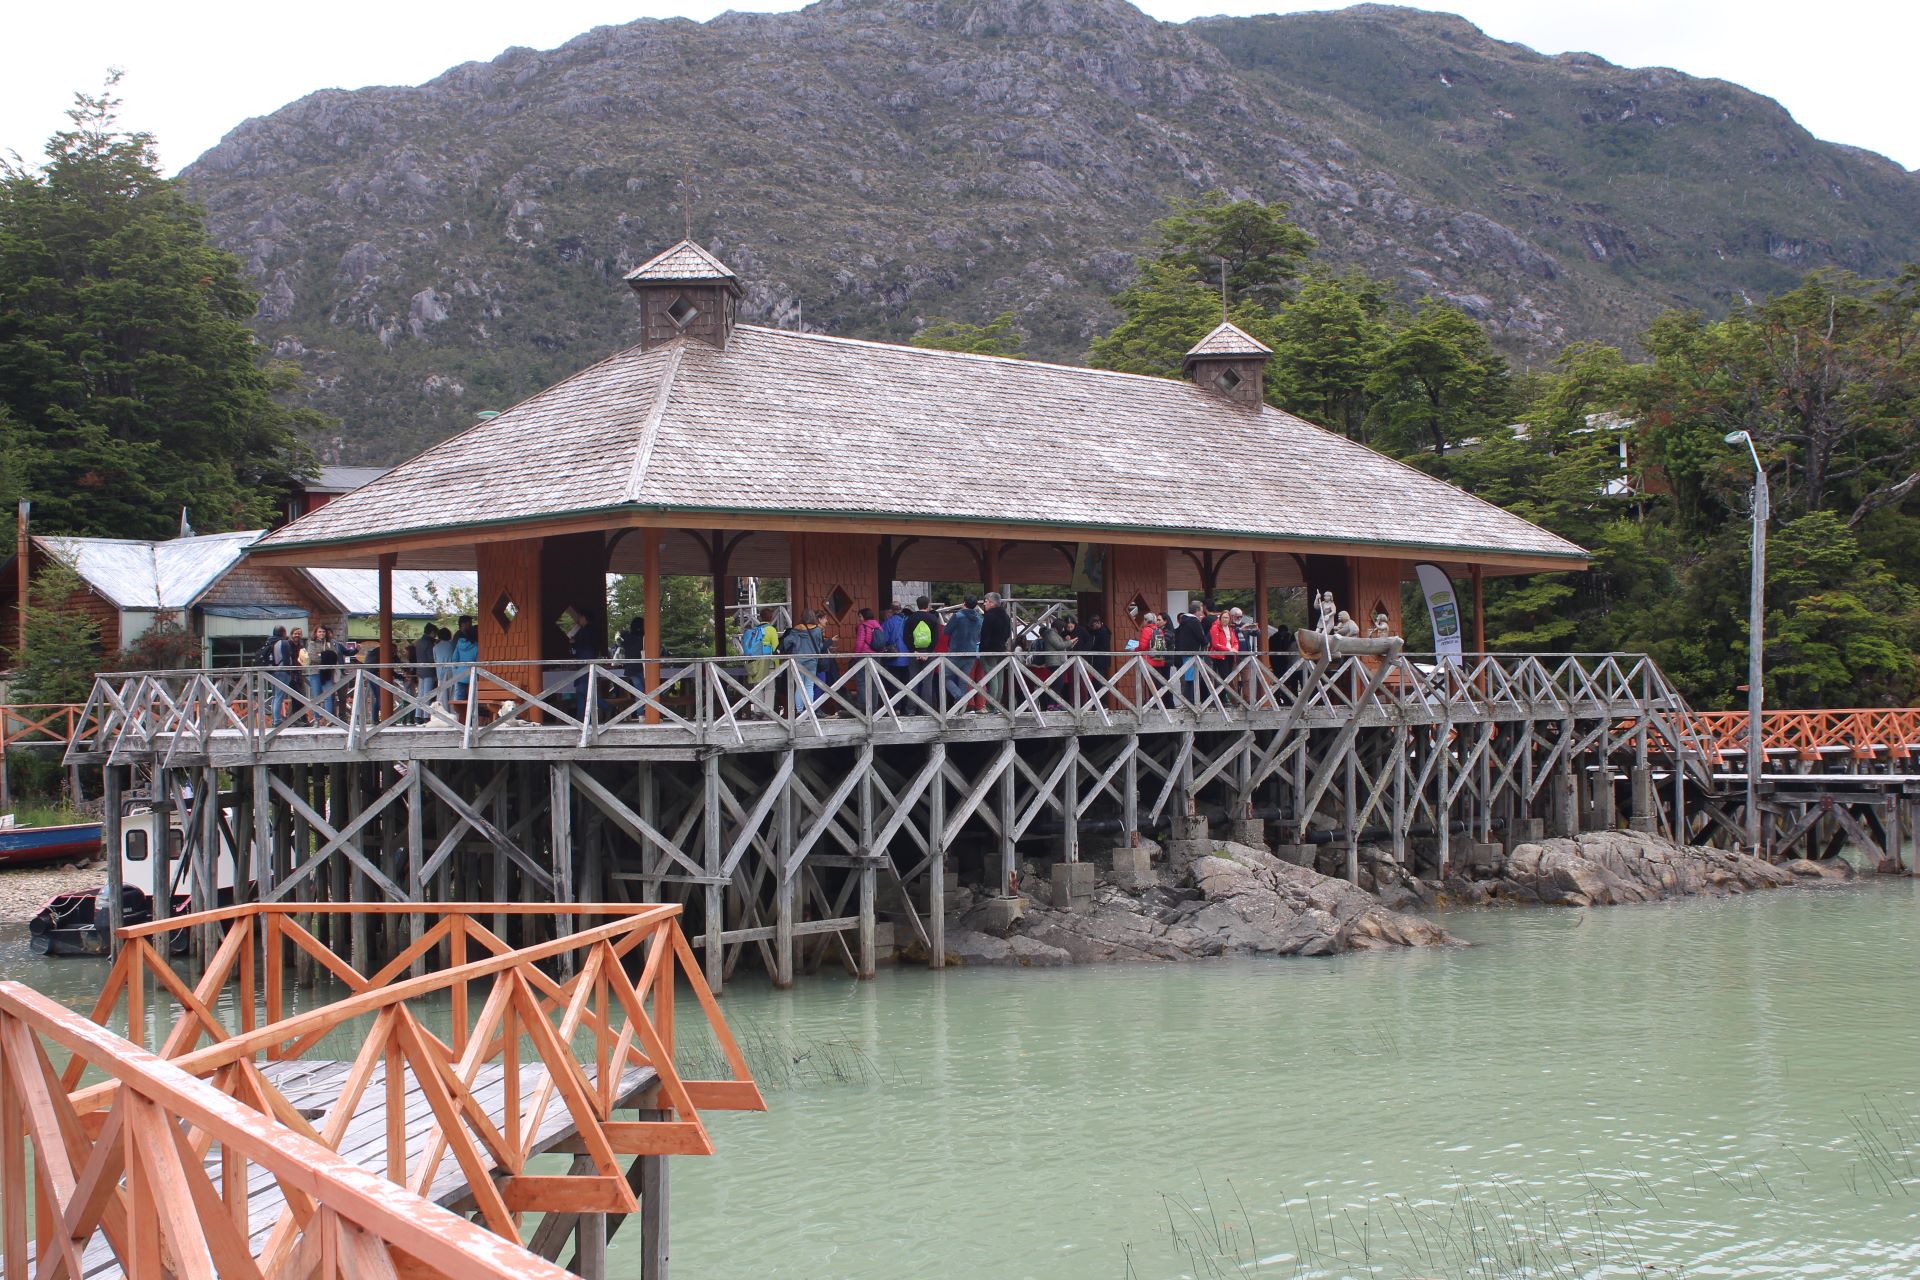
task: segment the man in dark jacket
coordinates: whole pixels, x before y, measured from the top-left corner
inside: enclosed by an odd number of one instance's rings
[[[1088,668],[1103,677],[1110,673],[1113,636],[1100,614],[1092,614],[1081,629],[1077,649],[1086,656],[1084,660]]]
[[[1009,651],[1012,641],[1013,629],[1010,615],[998,593],[990,591],[984,597],[986,607],[982,615],[979,632],[979,648],[983,662],[989,669]],[[990,694],[994,700],[1004,706],[1006,699],[1006,673],[1003,669],[993,675],[989,683]]]
[[[1206,602],[1191,604],[1180,614],[1169,647],[1180,656],[1176,665],[1183,697],[1191,704],[1197,702],[1199,657],[1208,647],[1209,631]]]

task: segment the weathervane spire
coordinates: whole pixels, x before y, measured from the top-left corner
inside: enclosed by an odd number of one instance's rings
[[[1223,257],[1219,260],[1220,280],[1220,291],[1223,323],[1228,322],[1228,300],[1227,265]]]

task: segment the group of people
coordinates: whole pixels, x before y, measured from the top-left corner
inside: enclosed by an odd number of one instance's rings
[[[991,700],[1005,704],[1005,675],[984,686],[980,680],[987,662],[999,655],[1025,653],[1040,672],[1055,672],[1077,654],[1090,679],[1110,675],[1117,650],[1111,628],[1098,612],[1081,619],[1064,612],[1037,626],[1018,626],[999,592],[966,596],[958,607],[937,604],[922,594],[909,607],[895,600],[880,610],[861,608],[846,653],[856,659],[852,688],[862,707],[869,710],[898,690],[931,704],[944,692],[946,707],[981,710]],[[1171,616],[1135,606],[1128,609],[1140,632],[1125,644],[1125,652],[1138,652],[1151,672],[1165,676],[1171,662],[1173,679],[1191,696],[1203,661],[1225,675],[1242,656],[1263,651],[1256,622],[1239,608],[1222,609],[1204,599]],[[772,610],[762,609],[742,627],[738,642],[749,686],[761,690],[779,657],[791,658],[802,674],[805,696],[814,704],[826,699],[841,675],[840,658],[817,610],[805,610],[784,633],[776,628]],[[1048,681],[1042,698],[1050,707],[1081,699],[1079,669]],[[762,689],[757,701],[762,711],[771,712],[776,691]]]
[[[321,624],[308,636],[302,627],[277,627],[256,657],[257,664],[275,669],[269,716],[275,727],[285,723],[302,686],[307,697],[298,717],[306,724],[316,724],[323,716],[337,718],[341,715],[341,690],[354,664],[378,665],[382,659],[378,645],[363,645]],[[461,616],[456,631],[429,623],[405,649],[409,664],[390,674],[423,703],[430,697],[438,704],[465,699],[471,666],[479,657],[477,632],[472,617]],[[424,723],[429,712],[417,707],[412,718]]]

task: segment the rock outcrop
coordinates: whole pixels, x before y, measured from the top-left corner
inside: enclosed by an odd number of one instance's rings
[[[1451,879],[1442,887],[1448,897],[1469,902],[1501,901],[1564,906],[1618,905],[1692,896],[1725,896],[1797,883],[1794,871],[1745,854],[1703,846],[1677,846],[1660,836],[1631,831],[1607,831],[1521,844],[1468,878]],[[1810,874],[1821,877],[1817,866]]]
[[[1083,910],[1066,910],[1053,907],[1050,887],[1033,876],[1022,879],[1026,910],[1008,929],[1007,914],[989,901],[966,910],[949,928],[949,961],[965,964],[1043,966],[1059,964],[1178,960],[1223,955],[1330,955],[1353,951],[1457,944],[1457,940],[1429,920],[1389,909],[1365,889],[1285,862],[1263,850],[1235,843],[1216,843],[1213,851],[1170,873],[1180,882],[1132,891],[1103,883]]]

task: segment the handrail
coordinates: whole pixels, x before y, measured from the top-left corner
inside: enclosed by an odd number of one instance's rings
[[[1860,708],[1852,709],[1778,709],[1762,711],[1762,751],[1788,753],[1807,761],[1831,753],[1848,754],[1866,759],[1882,752],[1895,759],[1908,758],[1920,749],[1920,708]],[[1748,747],[1749,714],[1742,711],[1709,711],[1694,713],[1701,730],[1721,753],[1745,755]]]
[[[448,1155],[453,1157],[489,1231],[517,1246],[521,1213],[560,1211],[632,1212],[638,1205],[615,1156],[711,1154],[702,1109],[762,1110],[765,1104],[679,927],[679,904],[566,904],[560,918],[589,924],[515,949],[481,923],[481,916],[552,916],[556,908],[523,903],[451,903],[424,914],[416,904],[265,903],[215,909],[119,930],[122,946],[91,1016],[96,1025],[122,1016],[130,1033],[120,1055],[146,1054],[148,986],[170,997],[178,1013],[169,1025],[156,1024],[155,1056],[172,1067],[337,1152],[373,1079],[384,1071],[389,1125],[385,1179],[430,1200]],[[373,1022],[316,1132],[265,1070],[271,1063],[301,1058],[333,1030],[369,1017]],[[331,949],[306,927],[314,918],[429,915],[404,949],[369,974]],[[731,1074],[723,1080],[684,1079],[675,1063],[675,991],[685,981]],[[76,1054],[51,1090],[75,1118],[119,1115],[128,1106],[123,1076],[79,1088],[90,1058]],[[285,998],[290,966],[303,958],[339,982],[346,994],[318,1008],[289,1013]],[[311,1220],[291,1195],[259,1258],[267,1275],[295,1256]],[[203,973],[176,973],[162,940],[176,930],[225,930]],[[562,1137],[592,1157],[565,1175],[529,1174],[526,1162]],[[431,1131],[408,1136],[397,1101],[416,1089],[433,1111]],[[418,1002],[434,996],[449,1001],[452,1027],[443,1040],[414,1015]],[[476,1099],[486,1078],[499,1082],[504,1114],[492,1115]],[[644,1091],[650,1120],[615,1121],[616,1108],[633,1106]],[[445,968],[407,976],[444,953]]]
[[[1685,702],[1644,654],[1474,654],[1451,663],[1429,655],[1347,656],[1317,661],[1290,654],[1224,656],[1133,651],[1108,653],[769,655],[642,662],[611,659],[475,663],[457,679],[428,690],[410,680],[414,663],[335,667],[339,684],[309,684],[310,671],[262,668],[100,676],[70,755],[119,761],[153,755],[163,763],[213,745],[254,757],[284,738],[317,730],[339,734],[352,751],[435,732],[467,749],[514,742],[523,731],[538,730],[584,749],[638,732],[690,745],[738,745],[772,731],[780,740],[843,739],[854,725],[867,732],[898,731],[913,723],[982,725],[996,720],[1016,728],[1250,727],[1296,720],[1321,727],[1356,715],[1371,723],[1435,724],[1459,718],[1460,708],[1499,719],[1553,718],[1576,706],[1582,716],[1650,717],[1681,754],[1704,761],[1709,752]]]
[[[356,1165],[301,1130],[129,1043],[17,982],[0,982],[0,1127],[7,1145],[0,1195],[7,1277],[26,1274],[29,1222],[35,1223],[35,1260],[59,1253],[68,1277],[83,1276],[82,1253],[95,1234],[104,1231],[131,1280],[155,1280],[174,1275],[248,1275],[395,1276],[397,1253],[442,1275],[471,1280],[564,1280],[564,1269]],[[306,1211],[304,1224],[289,1231],[280,1266],[258,1267],[247,1235],[244,1170],[249,1163],[265,1169]],[[112,1079],[117,1103],[96,1132],[83,1123],[53,1076],[43,1044],[53,1044]],[[218,1188],[203,1167],[205,1152],[217,1142],[222,1166]],[[24,1158],[22,1139],[32,1143],[33,1160]]]

